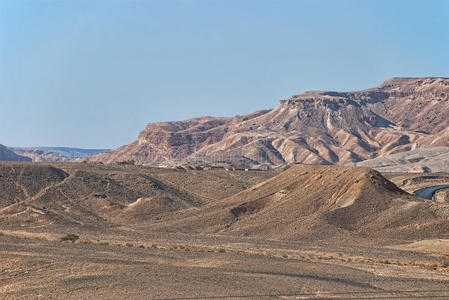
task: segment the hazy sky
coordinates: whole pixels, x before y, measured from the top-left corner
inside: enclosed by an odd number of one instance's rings
[[[278,106],[278,101],[307,90],[354,90],[375,87],[387,78],[395,76],[449,76],[449,1],[369,1],[365,0],[343,1],[251,1],[245,0],[197,1],[118,1],[82,0],[48,1],[0,0],[0,143],[10,146],[65,146],[110,148],[131,142],[149,122],[187,119],[201,115],[230,116]]]

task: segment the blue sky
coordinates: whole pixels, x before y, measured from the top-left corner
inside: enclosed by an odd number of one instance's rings
[[[449,1],[380,1],[359,0],[349,1],[252,1],[248,0],[194,1],[70,0],[51,1],[0,0],[0,143],[10,146],[71,146],[93,148],[112,148],[131,142],[149,122],[179,120],[205,115],[220,116],[242,115],[256,110],[276,107],[279,100],[307,90],[355,90],[373,87],[392,76],[449,76]]]

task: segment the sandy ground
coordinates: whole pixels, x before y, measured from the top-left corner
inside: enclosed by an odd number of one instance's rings
[[[210,297],[217,299],[261,299],[366,299],[378,297],[401,299],[448,297],[449,273],[442,256],[422,253],[409,250],[421,250],[412,246],[396,246],[404,250],[396,250],[386,247],[363,246],[363,242],[343,245],[320,243],[280,242],[230,238],[179,235],[161,236],[138,234],[106,234],[102,239],[94,240],[94,236],[81,237],[76,243],[47,240],[58,237],[52,234],[29,235],[25,238],[18,238],[19,233],[7,232],[0,236],[0,298],[5,299],[85,299],[89,298],[126,299],[200,299]]]

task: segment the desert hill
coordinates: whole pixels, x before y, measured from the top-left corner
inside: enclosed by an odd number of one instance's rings
[[[173,212],[191,207],[199,207],[213,200],[225,198],[247,188],[276,174],[276,171],[262,172],[250,172],[238,171],[231,174],[223,169],[206,172],[193,170],[145,168],[130,166],[107,166],[79,163],[52,164],[38,163],[1,163],[0,168],[0,223],[2,228],[21,227],[24,223],[31,228],[52,226],[69,228],[73,227],[104,228],[153,221],[164,217],[174,217]]]
[[[446,219],[449,215],[449,211],[446,206],[428,202],[405,193],[377,172],[367,168],[331,166],[297,165],[274,177],[219,202],[213,203],[203,208],[200,212],[187,210],[173,222],[172,230],[182,230],[187,232],[214,233],[253,237],[272,240],[299,239],[327,239],[345,236],[388,238],[411,238],[447,235],[449,228]]]
[[[2,162],[0,166],[0,260],[1,299],[33,298],[37,293],[46,299],[65,294],[69,298],[133,298],[182,299],[187,294],[203,298],[274,298],[311,297],[315,299],[382,298],[431,298],[447,296],[448,270],[447,247],[449,243],[448,204],[416,198],[402,191],[374,170],[358,167],[296,165],[281,173],[276,170],[242,170],[145,167],[125,164]],[[401,174],[393,179],[400,184],[420,179],[417,174]],[[426,287],[426,291],[413,291],[417,285]],[[331,289],[335,294],[323,293],[323,287]],[[298,287],[304,286],[311,290],[298,292]]]
[[[91,161],[100,161],[105,163],[132,160],[139,164],[148,165],[189,163],[190,164],[210,164],[223,163],[238,166],[257,166],[262,164],[277,165],[298,163],[321,164],[342,164],[360,161],[380,156],[427,146],[449,146],[449,78],[393,78],[386,81],[376,88],[353,92],[307,92],[282,101],[278,107],[272,110],[259,111],[249,115],[226,118],[205,117],[176,122],[151,123],[140,133],[137,141],[123,147],[88,158]]]
[[[0,161],[31,161],[31,158],[30,158],[16,154],[16,153],[4,146],[0,144]]]
[[[281,173],[277,171],[235,171],[222,169],[200,170],[152,168],[129,165],[104,165],[80,163],[2,163],[0,167],[0,225],[4,228],[34,228],[88,230],[101,230],[125,227],[150,232],[213,234],[254,237],[271,240],[302,239],[326,239],[344,236],[356,238],[372,237],[413,239],[447,236],[449,211],[447,205],[417,198],[403,191],[380,174],[368,168],[313,165],[296,165]]]

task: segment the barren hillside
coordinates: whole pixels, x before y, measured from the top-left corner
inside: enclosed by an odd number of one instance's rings
[[[416,198],[402,191],[378,173],[367,168],[332,166],[296,165],[279,174],[278,171],[232,170],[219,169],[197,170],[186,168],[167,169],[127,165],[107,165],[84,163],[35,163],[7,162],[0,165],[0,298],[10,299],[63,297],[69,299],[92,298],[125,299],[202,297],[259,299],[266,298],[356,299],[370,297],[409,299],[413,296],[429,299],[446,297],[448,278],[448,204]]]
[[[56,164],[30,163],[2,163],[0,167],[0,224],[2,228],[14,228],[24,226],[31,228],[40,227],[70,227],[102,228],[151,222],[163,218],[173,218],[176,211],[192,207],[200,207],[208,202],[227,197],[247,188],[276,174],[276,171],[262,172],[254,171],[250,172],[238,171],[228,172],[223,169],[207,171],[159,169],[155,168],[142,168],[131,166],[106,166],[77,163]]]
[[[298,163],[343,164],[427,146],[449,146],[449,78],[394,78],[386,81],[377,88],[354,92],[307,92],[282,101],[278,107],[272,110],[260,111],[249,115],[230,118],[205,117],[176,122],[151,123],[141,132],[137,141],[117,149],[91,157],[89,160],[107,163],[120,161],[133,160],[140,164],[175,164],[180,163],[203,164],[225,163],[237,166],[257,166],[261,164],[276,165]]]
[[[340,238],[344,236],[362,237],[401,238],[410,239],[422,237],[447,236],[449,229],[446,219],[449,215],[447,206],[429,202],[414,197],[401,190],[377,172],[367,168],[328,166],[298,165],[264,182],[245,190],[222,201],[211,204],[198,211],[187,210],[176,220],[167,222],[174,224],[165,227],[188,232],[231,234],[274,240],[282,239],[319,239]]]

